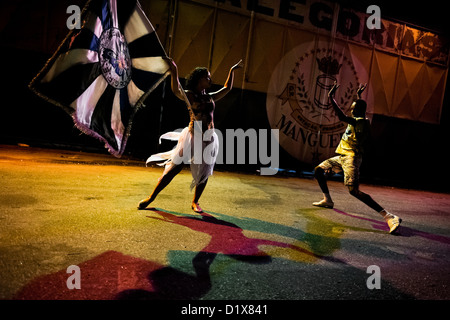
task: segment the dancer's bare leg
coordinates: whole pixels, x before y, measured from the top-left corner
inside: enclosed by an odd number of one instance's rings
[[[182,169],[184,167],[181,165],[176,165],[166,174],[162,176],[151,195],[147,198],[143,200],[139,203],[138,208],[140,210],[145,209],[149,204],[155,200],[157,196],[172,180]]]
[[[196,186],[194,196],[191,206],[195,213],[202,213],[203,211],[201,207],[199,206],[198,202],[206,186],[208,180],[204,181],[206,182],[200,184]]]
[[[324,196],[323,200],[322,200],[318,202],[314,202],[313,205],[316,206],[329,208],[333,208],[334,204],[329,193],[329,191],[325,175],[325,171],[321,167],[317,166],[314,171],[314,175]]]
[[[374,200],[373,200],[371,196],[359,190],[359,186],[348,186],[350,194],[358,199],[374,210],[378,212],[384,219],[388,225],[390,229],[390,233],[395,232],[398,228],[403,219],[395,215],[388,212],[382,207]]]
[[[361,191],[360,190],[358,185],[354,186],[348,186],[349,192],[350,194],[361,201],[374,210],[378,212],[382,212],[384,210],[377,202],[373,200],[371,196]]]

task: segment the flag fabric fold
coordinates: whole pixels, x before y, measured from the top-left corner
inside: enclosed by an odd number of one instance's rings
[[[169,73],[168,63],[163,59],[166,55],[153,27],[143,11],[138,1],[134,0],[89,0],[81,12],[82,28],[71,30],[53,55],[29,85],[30,89],[46,100],[62,108],[71,115],[77,128],[87,134],[103,141],[111,154],[119,158],[123,154],[131,128],[133,116],[149,94],[162,82]]]

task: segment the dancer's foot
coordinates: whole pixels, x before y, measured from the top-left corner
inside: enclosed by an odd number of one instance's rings
[[[201,207],[200,207],[198,203],[194,203],[194,201],[191,206],[192,210],[197,213],[203,213],[203,211]]]
[[[153,202],[154,198],[153,200],[149,195],[149,197],[145,199],[140,201],[137,208],[140,210],[142,210],[146,208],[151,202]]]
[[[334,207],[334,203],[332,201],[328,201],[324,199],[322,200],[321,201],[312,203],[314,206],[328,208],[332,209]]]

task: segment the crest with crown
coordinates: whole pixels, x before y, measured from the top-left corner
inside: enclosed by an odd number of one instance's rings
[[[318,66],[319,70],[328,75],[332,76],[338,74],[342,66],[336,59],[332,59],[332,58],[333,57],[330,56],[322,58],[321,59],[317,58]]]

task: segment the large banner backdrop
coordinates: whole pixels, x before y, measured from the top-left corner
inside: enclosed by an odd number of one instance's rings
[[[363,97],[368,103],[368,117],[375,119],[398,118],[433,126],[440,124],[449,63],[449,40],[439,33],[403,22],[386,20],[382,6],[379,29],[368,28],[366,23],[372,14],[347,8],[339,3],[322,0],[155,0],[138,2],[125,0],[90,0],[84,12],[89,15],[82,29],[73,31],[32,84],[34,90],[72,113],[79,128],[94,135],[99,134],[113,153],[119,156],[123,152],[134,112],[143,102],[148,93],[164,79],[167,66],[161,58],[165,51],[178,65],[180,77],[185,77],[195,66],[209,67],[215,85],[223,85],[230,66],[242,58],[246,66],[235,77],[233,92],[218,103],[215,117],[217,128],[257,128],[278,129],[280,146],[296,159],[308,164],[314,164],[332,155],[345,127],[337,119],[327,100],[327,92],[335,79],[340,85],[335,97],[347,112],[359,83],[368,83]],[[68,31],[63,22],[58,33],[47,25],[44,45],[54,49],[50,40],[59,38]],[[122,46],[122,55],[116,56],[108,50],[108,35]],[[24,48],[32,50],[36,44],[29,35]],[[111,4],[118,4],[111,19],[107,9]],[[114,22],[118,17],[116,29],[106,32]],[[32,34],[33,30],[22,32],[18,28],[17,35]],[[124,81],[116,83],[114,79],[120,74]],[[89,102],[88,108],[81,108],[83,100]]]
[[[368,102],[368,117],[372,118],[374,114],[434,124],[439,124],[448,70],[448,40],[437,33],[384,19],[381,11],[380,29],[369,29],[366,24],[369,14],[342,7],[337,3],[314,0],[301,1],[251,0],[232,1],[206,0],[180,1],[173,7],[163,1],[152,1],[149,5],[149,11],[166,13],[153,19],[158,23],[170,55],[177,61],[181,75],[187,74],[193,67],[200,65],[209,67],[213,78],[218,84],[225,79],[228,66],[234,61],[244,57],[245,69],[242,76],[235,79],[235,88],[242,88],[245,104],[240,107],[248,113],[249,122],[265,113],[271,128],[280,130],[279,138],[280,146],[297,159],[305,163],[312,164],[333,155],[345,127],[337,118],[328,102],[327,92],[335,80],[340,84],[336,97],[346,112],[353,101],[358,85],[366,82],[368,86],[362,97]],[[265,95],[265,104],[261,100],[261,94]]]

